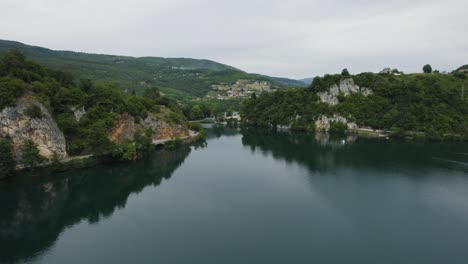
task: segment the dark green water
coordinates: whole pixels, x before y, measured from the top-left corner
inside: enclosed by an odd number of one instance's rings
[[[48,177],[0,183],[0,262],[27,263],[410,263],[468,263],[468,144],[410,143],[387,140],[366,140],[340,137],[336,138],[300,133],[277,133],[255,130],[241,132],[228,129],[211,129],[206,146],[186,148],[175,151],[160,151],[151,158],[127,164],[109,165]]]

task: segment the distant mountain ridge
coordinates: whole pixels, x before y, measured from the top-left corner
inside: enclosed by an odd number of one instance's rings
[[[260,76],[259,77],[268,79],[274,82],[282,84],[288,87],[303,87],[304,85],[304,83],[300,80],[291,79],[282,77],[274,77],[258,74],[253,74],[258,76]]]
[[[313,78],[305,78],[298,80],[300,81],[308,85],[309,85],[313,82]]]
[[[16,41],[0,40],[0,55],[12,49],[16,49],[22,52],[29,58],[49,67],[66,71],[79,78],[90,79],[98,83],[111,83],[121,90],[128,90],[132,89],[138,92],[149,86],[158,86],[165,94],[182,97],[203,97],[210,91],[213,85],[225,83],[232,84],[239,80],[266,81],[271,82],[274,88],[283,88],[300,86],[300,82],[295,80],[246,73],[234,67],[209,60],[184,58],[138,57],[98,54],[68,51],[57,51],[41,47],[27,45]]]
[[[21,42],[4,40],[0,40],[0,53],[10,49],[17,49],[23,52],[27,57],[36,58],[40,58],[59,57],[65,59],[74,59],[78,58],[84,61],[93,62],[99,59],[105,62],[112,61],[118,63],[122,63],[126,61],[139,60],[146,62],[155,62],[166,66],[170,66],[185,70],[205,69],[218,71],[229,70],[242,71],[234,67],[209,60],[203,59],[179,58],[168,58],[147,56],[141,57],[114,55],[101,54],[59,50],[52,50],[47,48],[36,46],[27,45]]]

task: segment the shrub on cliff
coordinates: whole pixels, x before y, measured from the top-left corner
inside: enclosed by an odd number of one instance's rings
[[[155,147],[152,142],[153,130],[151,129],[147,129],[143,135],[136,133],[134,137],[135,143],[136,152],[139,157],[143,157],[149,155],[153,151]]]
[[[0,138],[0,179],[3,178],[13,175],[15,167],[15,162],[13,158],[13,149],[10,140],[4,138]]]
[[[347,127],[347,125],[341,122],[331,122],[330,124],[330,128],[329,132],[332,133],[344,133],[346,131]]]
[[[21,147],[21,160],[25,167],[28,168],[32,168],[36,166],[47,159],[40,155],[39,150],[35,144],[32,140],[29,139],[25,141]]]
[[[13,106],[15,103],[17,98],[18,98],[23,95],[24,91],[24,83],[20,80],[9,77],[1,77],[1,74],[0,77],[0,112],[4,108],[8,106]]]
[[[122,150],[121,157],[120,159],[124,161],[131,161],[135,159],[136,155],[136,150],[135,145],[131,142],[127,142],[121,145]]]
[[[173,140],[169,141],[165,143],[165,147],[168,149],[172,149],[179,148],[181,145],[182,147],[183,141],[178,137],[177,137]]]
[[[40,107],[39,106],[35,104],[30,104],[26,109],[25,114],[30,117],[39,119],[43,117],[42,111]]]

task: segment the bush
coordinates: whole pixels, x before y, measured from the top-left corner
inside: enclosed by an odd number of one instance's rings
[[[132,142],[128,142],[123,144],[122,144],[121,148],[122,146],[121,160],[126,161],[130,161],[135,159],[136,155],[136,150],[135,146]]]
[[[14,174],[15,164],[15,162],[13,158],[13,149],[10,140],[2,138],[0,138],[0,179],[10,176]]]
[[[26,108],[25,113],[26,115],[32,118],[36,118],[40,119],[44,116],[43,115],[41,108],[37,105],[35,104],[31,104]]]
[[[193,131],[199,132],[199,131],[203,130],[203,128],[201,124],[197,122],[190,122],[189,125],[189,129]]]
[[[154,149],[154,145],[152,143],[152,138],[153,132],[151,129],[147,129],[147,130],[144,135],[137,134],[136,133],[134,138],[135,140],[135,147],[138,155],[141,156],[146,156],[150,154]]]
[[[31,139],[27,139],[23,144],[21,148],[21,160],[25,167],[30,169],[35,167],[37,165],[46,160],[44,157],[39,154],[39,150],[35,144]]]
[[[3,108],[14,105],[16,101],[16,99],[22,96],[24,92],[24,83],[20,80],[15,79],[11,78],[0,78],[0,111],[4,109]]]
[[[331,122],[330,124],[330,128],[329,132],[332,133],[344,133],[347,129],[347,125],[345,123],[339,122]]]
[[[169,141],[165,143],[165,147],[168,149],[171,149],[180,148],[178,147],[182,146],[183,142],[179,137],[177,137],[173,140]]]

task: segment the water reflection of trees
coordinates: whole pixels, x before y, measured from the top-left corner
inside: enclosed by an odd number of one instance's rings
[[[396,169],[401,169],[414,171],[432,168],[432,166],[451,166],[445,161],[466,158],[458,154],[465,152],[466,145],[450,143],[406,142],[394,140],[376,139],[367,139],[352,137],[305,133],[251,129],[242,130],[243,135],[242,142],[244,146],[248,147],[254,152],[260,152],[267,155],[271,155],[276,159],[286,160],[288,162],[296,162],[307,167],[311,171],[325,172],[348,167],[374,169],[378,170],[385,169],[389,170]]]
[[[15,183],[0,186],[0,199],[3,204],[0,210],[0,262],[14,262],[34,257],[51,246],[65,228],[84,220],[94,223],[113,214],[117,208],[124,208],[130,194],[140,192],[144,188],[151,185],[156,186],[160,185],[163,179],[169,179],[174,171],[181,165],[190,152],[190,148],[183,148],[175,151],[162,150],[150,158],[129,164],[116,164],[79,171],[66,173],[51,180],[39,180],[35,182]]]
[[[223,125],[219,125],[216,124],[207,126],[205,127],[208,128],[207,132],[207,139],[214,138],[219,138],[222,136],[226,137],[227,136],[235,136],[240,134],[240,129],[229,127]]]

